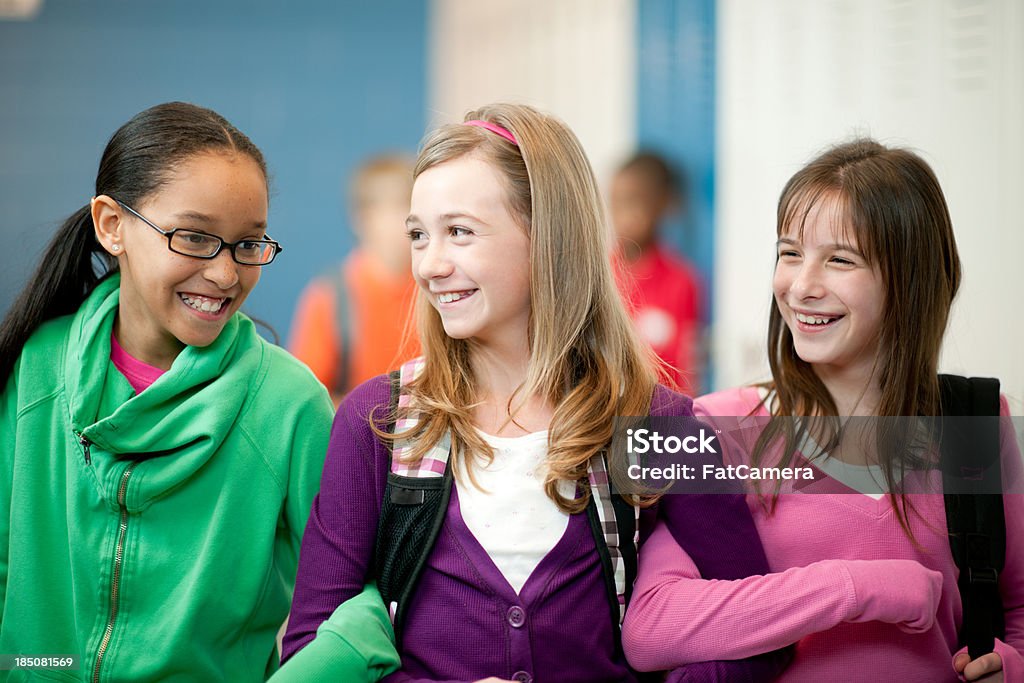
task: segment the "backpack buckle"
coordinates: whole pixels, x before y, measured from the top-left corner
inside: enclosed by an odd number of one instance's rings
[[[972,585],[994,585],[998,582],[999,572],[995,568],[989,567],[981,568],[968,568],[967,573],[968,582]]]

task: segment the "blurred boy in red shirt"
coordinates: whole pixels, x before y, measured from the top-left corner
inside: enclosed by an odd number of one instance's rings
[[[663,380],[690,394],[700,390],[703,368],[703,334],[702,303],[703,289],[699,275],[693,266],[659,242],[659,228],[665,216],[681,208],[682,199],[678,176],[663,158],[650,152],[640,152],[624,163],[613,177],[610,190],[610,209],[618,245],[616,256],[619,287],[640,333],[667,367],[663,368]]]

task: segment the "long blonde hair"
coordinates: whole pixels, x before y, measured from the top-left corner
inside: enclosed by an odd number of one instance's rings
[[[441,126],[426,138],[416,163],[414,178],[433,167],[472,153],[492,165],[506,183],[508,209],[530,236],[530,361],[526,378],[516,395],[542,397],[556,407],[550,423],[545,492],[563,510],[572,514],[584,510],[590,497],[585,485],[579,498],[559,494],[559,480],[586,482],[588,460],[611,441],[615,416],[648,414],[656,381],[651,356],[635,333],[615,284],[610,261],[610,236],[594,173],[576,136],[563,122],[526,105],[493,104],[468,113],[464,120],[483,120],[510,130],[518,146],[483,128],[457,124]],[[407,388],[421,419],[413,429],[390,438],[415,437],[410,460],[416,462],[448,431],[452,435],[452,466],[473,455],[488,459],[494,454],[474,428],[472,409],[479,401],[470,358],[473,341],[449,338],[430,299],[420,290],[417,301],[418,329],[426,362],[424,370]]]

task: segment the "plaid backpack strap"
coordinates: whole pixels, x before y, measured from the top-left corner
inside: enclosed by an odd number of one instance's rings
[[[416,445],[413,438],[396,440],[392,449],[390,472],[399,476],[417,478],[443,477],[447,467],[451,443],[450,433],[446,433],[419,462],[410,464],[405,461]],[[421,357],[409,361],[402,365],[400,370],[398,407],[401,409],[410,407],[410,396],[406,388],[421,373],[426,361]],[[407,410],[405,415],[398,419],[395,426],[395,434],[414,428],[419,419],[419,414],[414,410]]]
[[[379,518],[376,542],[374,573],[394,628],[396,643],[400,645],[403,635],[404,614],[444,522],[452,486],[452,474],[448,468],[450,435],[446,434],[419,463],[409,464],[406,457],[416,446],[416,437],[392,441],[390,466]],[[416,359],[403,365],[399,371],[392,374],[391,408],[410,407],[409,383],[419,375],[423,367],[423,359]],[[419,416],[413,408],[388,427],[398,434],[415,426]]]
[[[588,465],[588,475],[592,501],[589,509],[591,524],[603,562],[610,601],[614,600],[612,607],[613,620],[617,629],[621,625],[636,577],[637,565],[637,548],[639,540],[639,508],[630,504],[616,492],[610,478],[606,451],[601,451],[593,456]]]

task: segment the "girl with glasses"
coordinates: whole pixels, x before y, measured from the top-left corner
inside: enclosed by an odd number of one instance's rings
[[[0,652],[25,654],[27,665],[54,666],[48,655],[76,655],[75,671],[50,673],[79,680],[262,680],[276,667],[275,636],[287,615],[301,535],[320,476],[332,412],[327,393],[306,368],[258,335],[250,319],[238,312],[280,247],[267,237],[268,177],[262,154],[246,136],[215,112],[189,104],[168,102],[139,113],[113,134],[101,158],[93,198],[62,225],[34,274],[0,328],[0,486]],[[366,648],[394,657],[378,601],[349,603],[365,627]]]

